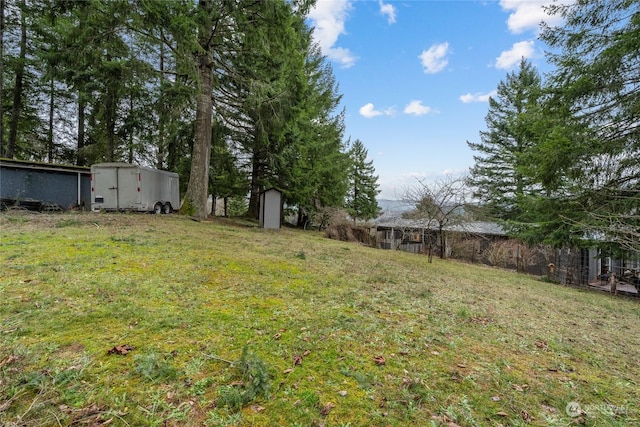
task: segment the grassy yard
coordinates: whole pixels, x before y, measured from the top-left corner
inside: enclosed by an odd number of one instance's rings
[[[0,426],[144,426],[149,425],[204,426],[491,426],[558,425],[625,426],[640,423],[640,302],[546,283],[536,278],[492,268],[436,259],[431,265],[424,256],[375,249],[327,239],[317,233],[285,229],[269,233],[250,225],[227,222],[195,222],[179,216],[81,214],[45,215],[2,213],[0,217]]]

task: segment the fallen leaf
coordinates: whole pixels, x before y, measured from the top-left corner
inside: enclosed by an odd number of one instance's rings
[[[9,356],[1,361],[0,362],[0,368],[1,368],[6,365],[8,365],[12,363],[17,360],[17,359],[18,358],[13,355],[9,355]]]
[[[302,365],[303,357],[300,355],[295,355],[293,359],[293,365]]]
[[[294,371],[294,369],[293,368],[289,368],[283,371],[284,374],[288,374]]]
[[[126,344],[121,344],[123,345],[118,345],[112,348],[107,351],[107,355],[115,354],[120,355],[125,355],[129,353],[131,351],[135,349],[135,347],[130,346]]]
[[[469,320],[473,323],[478,323],[484,326],[485,326],[493,321],[493,319],[492,318],[484,317],[473,317]]]
[[[533,419],[529,413],[523,410],[521,410],[521,416],[523,420],[527,422],[531,422],[532,420]]]
[[[303,356],[305,357],[309,355],[310,353],[311,355],[311,351],[307,349],[307,350],[304,351]]]
[[[345,396],[349,393],[346,392],[348,391],[342,390],[338,392],[339,395],[344,397]]]
[[[501,412],[497,412],[495,415],[503,417],[507,417],[510,415],[503,411],[499,411]]]
[[[259,405],[252,405],[251,408],[254,412],[258,413],[264,411],[265,409],[266,408]]]
[[[334,404],[330,402],[326,404],[325,404],[321,410],[320,411],[321,415],[323,416],[327,416],[331,410],[335,407],[335,404]]]
[[[491,400],[495,402],[497,402],[501,401],[501,398],[497,396],[493,396],[492,398],[491,396]]]
[[[434,415],[430,418],[440,424],[442,424],[448,427],[461,427],[456,423],[452,420],[452,419],[445,415],[441,416],[437,415]]]
[[[386,361],[386,359],[381,355],[377,356],[376,355],[373,359],[376,364],[382,366],[380,365],[385,365]]]
[[[277,340],[281,338],[281,334],[280,333],[276,333],[273,337],[273,339]]]

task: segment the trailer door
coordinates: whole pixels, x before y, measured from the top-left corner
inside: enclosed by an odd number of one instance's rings
[[[139,168],[129,167],[118,167],[118,188],[117,192],[118,204],[118,209],[135,210],[140,210],[140,190],[141,184],[140,179],[141,177]]]
[[[114,168],[99,167],[101,168],[94,168],[93,175],[93,208],[98,209],[118,210],[118,170]]]

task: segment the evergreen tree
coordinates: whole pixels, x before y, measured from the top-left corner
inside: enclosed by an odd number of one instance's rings
[[[309,29],[301,29],[306,35],[304,47],[306,51],[303,94],[301,98],[301,113],[285,136],[291,140],[282,158],[283,163],[279,169],[279,187],[284,189],[285,202],[289,205],[297,207],[298,215],[297,225],[304,228],[326,207],[342,207],[347,190],[347,174],[349,159],[343,144],[344,112],[335,113],[341,98],[331,66],[321,54],[319,46],[311,44],[311,34]]]
[[[479,154],[474,156],[475,163],[470,172],[469,183],[474,189],[474,196],[487,210],[490,217],[515,220],[522,211],[519,205],[524,197],[534,191],[534,185],[523,172],[524,167],[523,156],[535,143],[533,125],[538,118],[539,100],[541,93],[541,79],[535,67],[525,59],[522,59],[518,70],[510,73],[498,85],[497,96],[489,99],[489,111],[486,117],[487,130],[480,132],[481,143],[467,142],[468,146]]]
[[[349,187],[345,207],[355,223],[358,219],[366,221],[377,217],[380,212],[380,208],[377,202],[376,198],[379,193],[377,180],[378,180],[372,160],[367,161],[367,150],[359,139],[356,139],[350,148],[349,153],[350,161],[349,174]]]
[[[558,113],[563,122],[554,122],[547,113],[542,127],[547,128],[537,150],[533,152],[529,160],[539,181],[556,195],[552,206],[538,216],[537,223],[550,225],[566,231],[557,238],[567,238],[570,234],[578,240],[600,235],[598,241],[626,249],[640,249],[639,237],[640,219],[637,208],[640,204],[640,124],[638,120],[640,60],[640,3],[636,1],[618,0],[596,0],[587,2],[575,2],[568,5],[553,5],[550,10],[565,18],[562,27],[545,27],[541,37],[555,52],[548,55],[557,68],[550,76],[551,112]]]

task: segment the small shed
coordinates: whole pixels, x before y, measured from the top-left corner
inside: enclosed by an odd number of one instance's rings
[[[0,159],[0,193],[1,207],[20,206],[30,209],[45,210],[56,210],[77,207],[81,209],[89,209],[91,201],[91,195],[90,168],[84,167],[40,163],[8,159]]]
[[[282,193],[279,189],[271,188],[264,191],[260,194],[260,200],[259,223],[261,228],[270,229],[280,229],[281,225],[282,212],[283,202]]]

